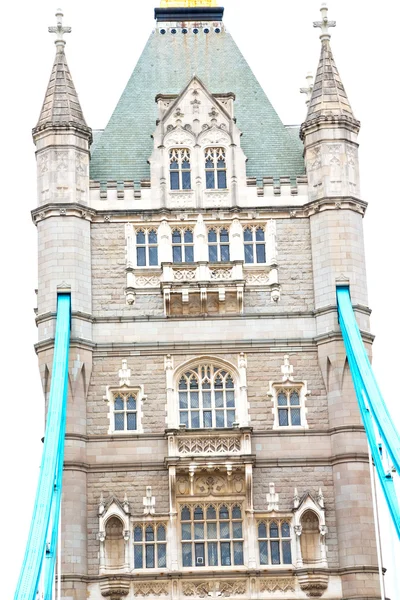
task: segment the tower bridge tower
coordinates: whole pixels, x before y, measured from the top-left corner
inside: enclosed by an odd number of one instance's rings
[[[57,291],[71,291],[72,321],[62,523],[62,600],[160,598],[181,600],[223,596],[234,600],[319,597],[333,599],[379,600],[380,596],[366,440],[358,411],[337,318],[336,285],[348,284],[365,343],[370,344],[362,224],[366,204],[360,196],[357,145],[359,123],[355,118],[333,58],[326,6],[321,9],[321,56],[309,99],[307,118],[298,131],[284,126],[223,23],[224,9],[214,0],[163,0],[155,12],[156,25],[105,130],[92,132],[85,120],[67,63],[61,11],[57,13],[56,56],[39,121],[33,132],[37,151],[38,207],[32,212],[39,238],[38,353],[44,391],[50,387]]]

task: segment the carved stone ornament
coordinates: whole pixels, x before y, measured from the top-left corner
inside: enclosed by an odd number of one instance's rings
[[[111,600],[120,600],[125,597],[128,596],[130,588],[130,584],[129,580],[124,580],[123,578],[116,576],[109,576],[108,578],[100,582],[100,587],[102,596],[110,599]]]
[[[280,592],[295,591],[295,580],[292,578],[261,578],[259,584],[260,588],[260,592]]]
[[[141,596],[145,597],[150,596],[167,596],[169,593],[169,588],[168,583],[158,582],[139,582],[134,584],[134,596]]]
[[[220,454],[231,453],[239,453],[241,449],[240,437],[229,437],[211,438],[205,437],[207,438],[183,438],[178,440],[178,452],[181,454],[212,454],[216,453]]]
[[[268,285],[269,281],[269,276],[267,273],[263,272],[249,272],[245,274],[245,280],[247,284],[252,285]]]
[[[315,570],[301,570],[297,572],[298,579],[300,586],[301,590],[305,592],[309,597],[321,597],[326,590],[328,586],[328,580],[329,578],[328,573]]]
[[[187,597],[201,597],[199,598],[210,597],[214,598],[221,597],[230,597],[245,594],[247,588],[245,580],[231,580],[219,582],[217,581],[189,582],[185,582],[182,587],[183,595]]]

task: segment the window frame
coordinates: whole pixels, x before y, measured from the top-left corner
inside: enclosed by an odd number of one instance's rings
[[[208,259],[210,263],[220,262],[225,263],[230,262],[230,234],[229,227],[222,226],[220,227],[214,226],[210,226],[207,230]],[[216,258],[212,260],[210,254],[210,248],[216,248]],[[216,241],[210,241],[210,234],[212,231],[215,232],[216,237]],[[227,248],[227,258],[222,258],[222,248]],[[227,236],[227,241],[221,240],[221,236],[222,232],[226,232]]]
[[[132,527],[132,567],[134,571],[143,571],[166,570],[168,567],[168,530],[166,522],[158,522],[152,521],[150,522],[135,522]],[[154,566],[147,566],[148,552],[148,548],[153,548],[153,554]],[[163,563],[160,567],[160,547],[164,547],[164,558]],[[135,537],[137,528],[141,530],[141,540],[136,540]],[[150,527],[153,532],[153,540],[146,539]],[[141,553],[141,566],[136,566],[136,557]],[[158,539],[159,535],[159,529],[164,528],[164,539]],[[141,549],[140,553],[136,551],[136,548]]]
[[[306,381],[291,380],[287,382],[270,382],[270,390],[268,395],[272,398],[273,406],[272,410],[274,417],[273,429],[286,430],[299,430],[308,429],[306,400],[309,395]],[[288,405],[279,405],[279,394],[284,392],[288,398],[294,392],[298,393],[299,404],[290,404],[288,399]],[[300,409],[300,424],[291,424],[292,422],[291,411],[294,410]],[[288,425],[280,425],[280,411],[287,410],[288,412]]]
[[[239,568],[246,565],[245,548],[245,526],[244,517],[245,513],[242,501],[226,502],[222,501],[205,503],[199,502],[182,503],[178,505],[179,515],[179,525],[180,557],[182,569]],[[190,511],[190,519],[183,519],[182,514],[185,509]],[[221,511],[224,507],[228,510],[228,518],[221,517]],[[240,510],[240,517],[234,517],[232,512],[235,508]],[[186,526],[186,532],[190,529],[190,537],[183,537],[184,526]],[[235,563],[235,543],[237,553],[239,550],[239,561]],[[203,518],[196,518],[196,510],[199,517],[201,509]],[[208,516],[213,508],[216,516]],[[187,560],[190,555],[190,564],[184,564]],[[240,531],[241,535],[234,535]],[[215,531],[214,535],[208,532]],[[228,549],[229,555],[225,554]]]
[[[135,237],[134,239],[135,247],[135,263],[138,268],[149,268],[153,267],[155,268],[159,266],[159,255],[158,248],[159,244],[158,235],[158,227],[154,226],[154,227],[145,228],[141,227],[136,228],[134,233]],[[143,265],[139,265],[139,257],[138,250],[144,248],[145,264]],[[157,260],[156,264],[150,264],[151,250],[155,248],[156,250],[156,254]],[[141,232],[146,237],[143,243],[138,243],[138,236]],[[150,242],[149,237],[154,232],[156,236],[156,242]]]
[[[256,533],[257,545],[258,563],[261,568],[283,568],[294,567],[294,534],[292,518],[278,517],[280,518],[269,517],[267,518],[258,518],[256,522]],[[279,562],[273,562],[272,558],[274,553],[272,549],[277,547],[271,544],[278,544],[279,558]],[[261,544],[267,547],[267,562],[262,562]],[[289,548],[290,556],[290,562],[284,562],[284,548]],[[271,536],[271,525],[276,523],[278,531],[278,536]],[[282,532],[282,526],[286,524],[289,528],[289,536],[284,536]],[[260,528],[263,524],[266,529],[266,536],[260,536]]]
[[[195,242],[194,233],[194,228],[188,226],[183,228],[181,227],[171,227],[171,235],[172,257],[172,264],[194,264],[195,260],[194,253]],[[180,249],[180,254],[181,260],[179,261],[175,260],[175,249]],[[179,231],[180,237],[180,242],[174,242],[174,233]],[[185,238],[187,232],[190,232],[193,241],[186,241]],[[188,256],[189,252],[193,253],[192,254],[192,260]]]
[[[108,435],[137,435],[143,433],[143,427],[142,423],[143,417],[143,403],[146,401],[147,397],[144,393],[144,386],[131,386],[123,385],[121,386],[107,386],[104,400],[108,403],[109,407],[108,417],[109,421]],[[119,395],[123,396],[127,398],[130,395],[135,396],[136,402],[136,411],[130,410],[123,412],[136,412],[136,429],[126,429],[121,430],[115,428],[115,412],[114,408],[115,404],[115,397]],[[127,422],[126,416],[124,419],[125,426]],[[120,414],[124,411],[118,411]]]
[[[168,153],[169,161],[169,188],[171,192],[180,192],[185,191],[189,192],[193,191],[192,184],[191,150],[187,147],[174,147],[169,149]],[[173,187],[172,182],[172,174],[178,174],[178,187]],[[184,178],[188,173],[189,187],[184,186]],[[182,167],[186,161],[190,165],[188,169]],[[171,166],[175,161],[177,165],[177,169],[172,169]]]
[[[212,363],[199,363],[184,370],[178,375],[176,387],[177,392],[176,397],[179,427],[185,427],[192,430],[200,431],[206,429],[232,429],[237,422],[239,395],[234,373],[227,367]],[[222,382],[222,386],[215,387],[215,381],[219,378]],[[192,406],[196,401],[197,394],[198,406]],[[197,386],[191,383],[197,381]],[[198,426],[194,426],[198,420]],[[186,383],[185,388],[182,383]],[[223,426],[221,419],[222,414]]]
[[[266,225],[258,224],[243,224],[243,235],[244,257],[244,267],[251,265],[263,265],[267,264],[267,249],[266,245],[267,239],[267,230]],[[252,257],[252,261],[246,260],[246,248],[251,248]],[[264,261],[258,261],[258,247],[262,247]],[[257,232],[262,230],[264,239],[262,240],[257,240]],[[246,231],[251,230],[252,238],[251,240],[246,240]]]
[[[137,408],[138,402],[137,394],[130,391],[128,392],[123,392],[119,391],[113,393],[113,404],[114,426],[114,431],[117,432],[125,431],[130,433],[138,431],[137,430],[138,412]],[[123,416],[123,425],[124,425],[122,429],[117,428],[116,423],[116,416]],[[134,415],[135,424],[135,428],[129,428],[129,415]],[[122,409],[117,409],[116,404],[118,399],[122,401],[123,405]],[[131,399],[134,400],[134,408],[128,405]]]
[[[226,148],[222,146],[207,146],[204,150],[204,162],[205,184],[205,189],[209,190],[228,191],[227,159],[226,156],[227,152]],[[208,174],[212,172],[213,187],[209,186],[209,179]],[[218,166],[221,157],[221,155],[225,166],[222,168]],[[207,167],[207,163],[209,160],[213,162],[213,167]],[[220,174],[224,179],[224,185],[220,185]]]

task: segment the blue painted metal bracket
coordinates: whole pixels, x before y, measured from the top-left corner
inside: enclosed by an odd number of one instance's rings
[[[394,425],[374,376],[370,362],[364,346],[352,306],[349,289],[347,286],[339,286],[337,290],[339,320],[351,373],[361,414],[372,456],[382,488],[397,534],[400,540],[400,512],[399,503],[393,479],[393,470],[400,477],[400,436]],[[384,447],[394,467],[387,469],[383,461],[382,446]]]
[[[45,600],[51,600],[53,583],[61,499],[62,475],[63,467],[68,385],[68,368],[71,314],[71,298],[69,294],[59,294],[57,302],[57,316],[51,385],[41,466],[32,519],[23,563],[15,594],[14,600],[36,600],[40,581],[43,574]]]

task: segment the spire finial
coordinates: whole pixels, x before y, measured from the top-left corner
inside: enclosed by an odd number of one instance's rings
[[[313,25],[314,27],[318,27],[321,29],[321,33],[320,38],[322,42],[329,41],[331,37],[329,32],[329,28],[336,27],[336,21],[328,21],[328,8],[326,3],[322,3],[320,11],[321,11],[322,20],[314,22]]]
[[[63,38],[64,33],[71,33],[71,27],[64,27],[62,23],[63,15],[62,9],[57,9],[56,15],[57,21],[57,26],[52,26],[48,28],[48,32],[56,34],[56,38],[55,42],[58,52],[62,52],[64,48],[66,42]]]

